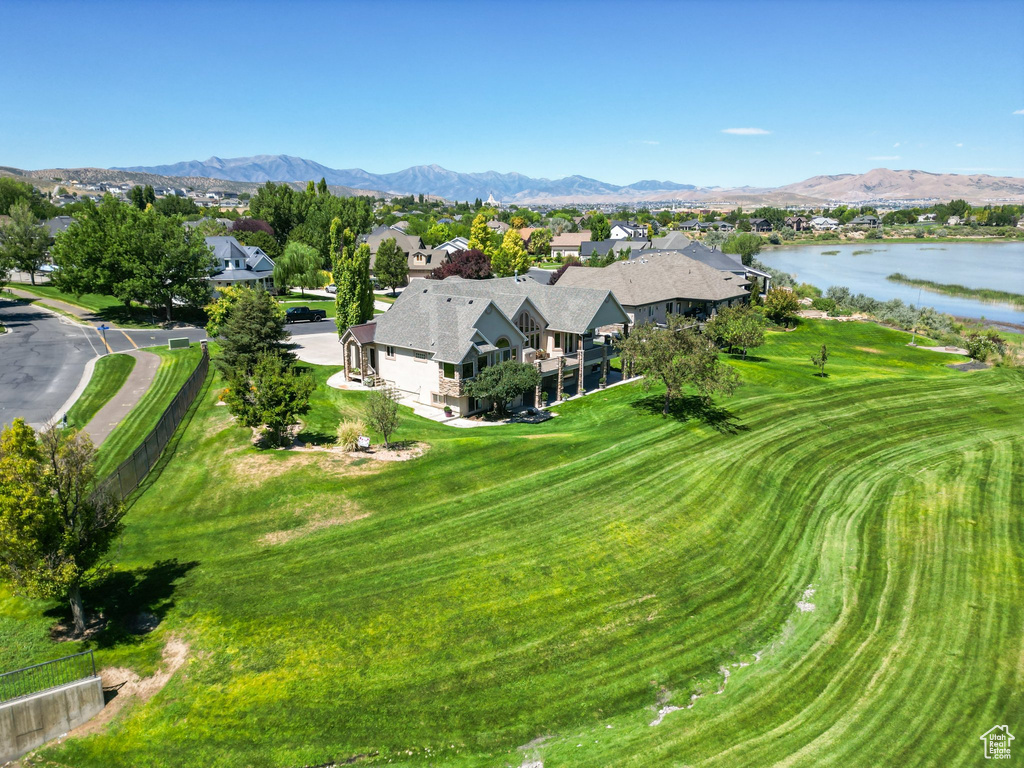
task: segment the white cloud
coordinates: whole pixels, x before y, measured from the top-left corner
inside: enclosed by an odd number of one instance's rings
[[[660,142],[655,140],[641,140],[640,144],[641,143],[647,145],[655,146],[660,144]]]
[[[956,147],[962,147],[964,146],[963,142],[960,142],[955,144]]]
[[[770,131],[759,128],[728,128],[722,130],[722,133],[734,135],[767,135],[771,133]]]
[[[1024,109],[1019,109],[1021,110],[1017,110],[1012,113],[1014,115],[1024,115]]]
[[[901,156],[872,156],[867,159],[874,161],[888,161],[899,160]]]
[[[893,148],[897,148],[900,147],[900,142],[896,142],[893,146]]]

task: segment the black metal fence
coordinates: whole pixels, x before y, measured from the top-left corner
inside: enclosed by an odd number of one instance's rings
[[[97,676],[93,652],[91,650],[5,673],[0,675],[0,703],[27,696],[81,680]]]
[[[108,493],[123,500],[140,485],[147,474],[154,466],[203,386],[209,367],[209,354],[205,343],[203,343],[201,361],[164,412],[155,428],[149,433],[138,448],[107,478],[100,485],[98,491]]]

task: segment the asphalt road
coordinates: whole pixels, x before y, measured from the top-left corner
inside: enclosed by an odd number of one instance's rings
[[[6,425],[19,416],[35,427],[40,427],[59,414],[81,382],[89,361],[109,352],[125,352],[138,348],[166,345],[170,338],[187,338],[193,343],[208,337],[203,329],[152,330],[114,329],[101,332],[94,327],[83,325],[41,308],[24,303],[0,299],[0,320],[9,330],[0,336],[0,425]],[[290,324],[287,329],[295,336],[333,332],[333,322]]]

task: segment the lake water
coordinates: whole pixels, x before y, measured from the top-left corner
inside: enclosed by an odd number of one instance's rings
[[[933,307],[942,312],[964,317],[985,318],[998,322],[1024,324],[1024,311],[1007,304],[986,302],[936,293],[886,280],[887,275],[899,272],[911,278],[925,279],[944,284],[958,284],[973,288],[986,288],[1024,294],[1024,242],[996,243],[886,243],[870,242],[851,245],[808,245],[764,250],[757,258],[767,265],[794,275],[797,282],[807,282],[824,290],[833,285],[847,286],[853,293],[862,293],[882,301],[897,298],[909,304]],[[827,251],[839,251],[832,255],[823,255]]]

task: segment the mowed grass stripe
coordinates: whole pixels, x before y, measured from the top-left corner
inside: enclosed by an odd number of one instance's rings
[[[121,567],[172,556],[199,561],[175,592],[175,607],[137,655],[173,631],[187,635],[195,655],[186,675],[124,720],[116,735],[61,745],[60,762],[77,765],[148,764],[299,765],[380,749],[379,762],[460,766],[522,763],[517,746],[543,734],[555,734],[540,750],[547,765],[711,764],[727,748],[735,764],[769,764],[795,756],[795,764],[882,764],[895,755],[921,764],[920,742],[962,761],[950,735],[975,723],[951,723],[952,704],[965,693],[1012,707],[1020,672],[994,676],[987,694],[934,661],[936,653],[982,646],[979,670],[1002,656],[1020,660],[1021,628],[1014,618],[942,633],[992,577],[978,566],[978,550],[1003,546],[1020,556],[1020,522],[1008,520],[1005,495],[1019,499],[1020,462],[1003,485],[976,483],[981,473],[1005,471],[1006,460],[965,456],[1019,439],[1022,417],[1007,405],[1022,393],[1020,379],[1007,371],[953,374],[935,357],[904,348],[900,335],[867,326],[811,324],[766,346],[765,361],[740,365],[750,384],[726,405],[739,432],[661,419],[634,405],[648,397],[633,387],[616,388],[560,407],[561,416],[537,428],[475,430],[467,435],[409,419],[406,431],[433,444],[420,460],[364,474],[342,475],[292,455],[256,456],[210,400],[201,407],[160,480],[137,503]],[[953,495],[920,520],[921,503],[947,483],[974,484],[963,500],[1000,520],[985,531],[953,530]],[[268,547],[256,543],[262,534],[353,503],[371,517]],[[819,327],[842,364],[830,380],[815,379],[803,358]],[[663,687],[677,706],[704,689],[695,706],[650,727]],[[762,652],[761,662],[732,671],[722,695],[719,668]],[[920,707],[931,705],[945,731],[920,730]],[[816,611],[802,614],[794,604],[813,580]],[[357,410],[358,395],[331,395],[339,413]],[[882,349],[882,356],[856,355],[857,345]],[[913,671],[930,678],[927,691],[916,689]]]

